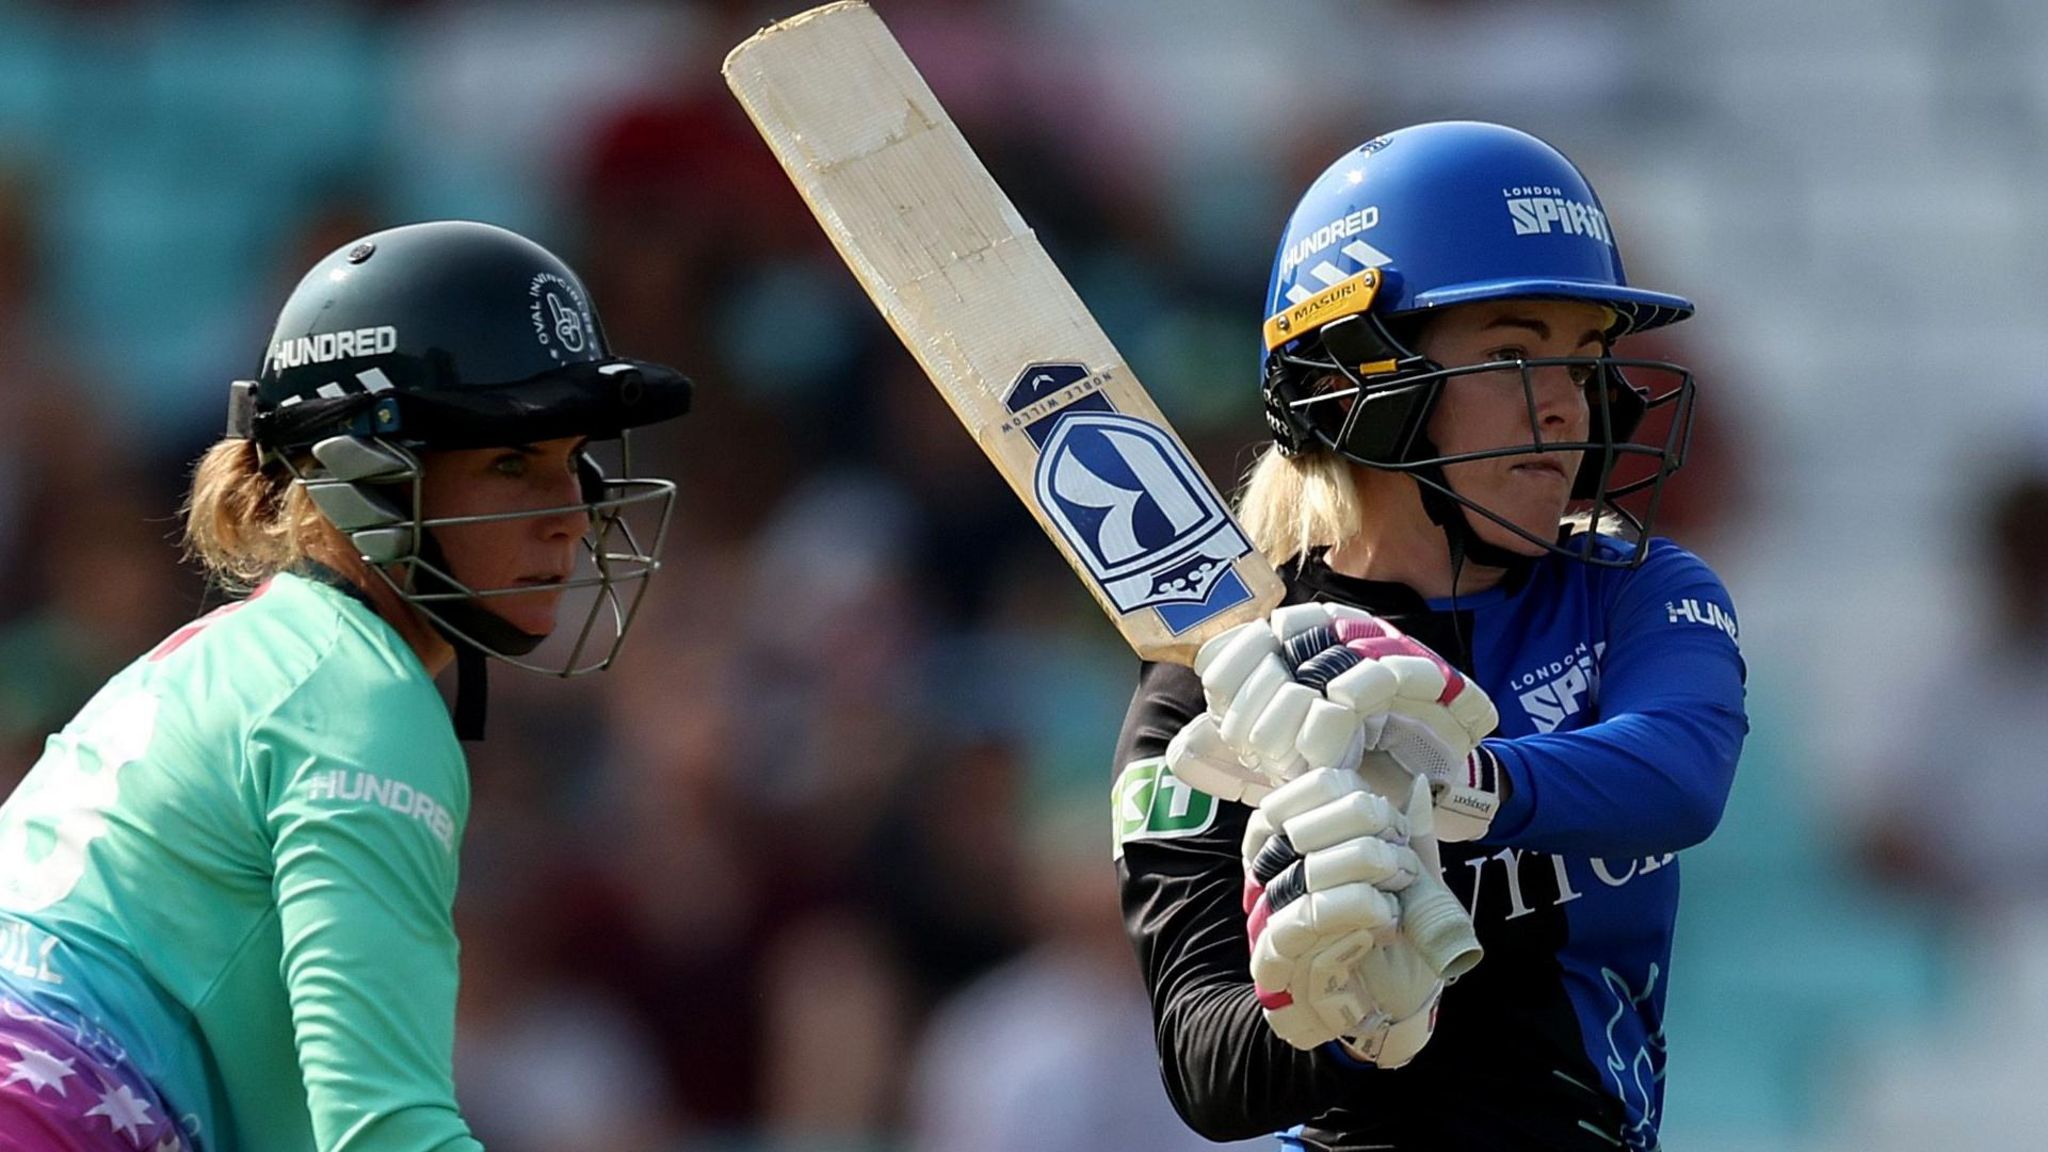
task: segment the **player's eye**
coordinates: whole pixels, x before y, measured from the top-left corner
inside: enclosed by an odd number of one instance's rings
[[[1516,361],[1528,359],[1527,350],[1520,346],[1507,346],[1490,351],[1487,355],[1491,361]]]
[[[523,453],[509,452],[495,456],[491,462],[491,470],[500,475],[516,478],[526,476],[528,469],[528,459]]]
[[[1590,387],[1599,379],[1600,373],[1597,365],[1574,365],[1570,370],[1571,378],[1575,386],[1582,388]]]

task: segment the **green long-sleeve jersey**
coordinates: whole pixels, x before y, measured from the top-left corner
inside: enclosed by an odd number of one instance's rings
[[[451,914],[470,787],[445,705],[417,656],[381,618],[345,591],[294,575],[279,575],[252,597],[186,626],[111,680],[58,735],[0,811],[0,986],[117,1044],[180,1113],[191,1145],[206,1152],[418,1152],[478,1149],[457,1109],[451,1077],[458,952]]]

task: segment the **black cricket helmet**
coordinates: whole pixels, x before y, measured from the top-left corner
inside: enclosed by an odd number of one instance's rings
[[[329,520],[350,537],[367,567],[428,617],[465,657],[472,650],[527,668],[567,677],[610,665],[656,567],[675,493],[672,481],[632,476],[627,431],[684,414],[692,385],[672,368],[613,355],[588,294],[576,274],[549,250],[511,231],[472,221],[439,221],[396,227],[350,242],[316,263],[285,301],[257,378],[233,384],[227,434],[254,440],[266,461],[283,461]],[[428,519],[421,513],[423,451],[524,445],[565,437],[618,443],[619,475],[607,474],[587,447],[578,462],[590,525],[579,570],[564,588],[592,590],[590,608],[566,655],[554,665],[526,659],[547,638],[521,632],[486,607],[490,599],[531,589],[477,590],[456,580],[434,537],[434,528],[453,523],[559,515],[574,508],[541,509],[504,516]],[[610,643],[591,641],[607,619]]]

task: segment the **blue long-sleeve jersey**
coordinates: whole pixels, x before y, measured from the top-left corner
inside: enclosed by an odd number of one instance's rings
[[[1405,1069],[1356,1067],[1331,1051],[1297,1052],[1269,1032],[1253,995],[1240,893],[1239,843],[1250,810],[1191,793],[1160,767],[1166,742],[1204,706],[1197,677],[1181,666],[1146,665],[1117,750],[1118,864],[1126,923],[1151,992],[1168,1094],[1193,1128],[1217,1140],[1281,1131],[1310,1149],[1655,1149],[1666,1051],[1662,1020],[1679,886],[1677,852],[1706,838],[1720,818],[1746,728],[1736,614],[1718,578],[1690,552],[1658,539],[1639,569],[1596,568],[1548,555],[1486,592],[1427,602],[1404,586],[1340,577],[1315,560],[1289,567],[1290,603],[1313,599],[1348,604],[1382,615],[1459,666],[1498,706],[1501,727],[1487,742],[1513,784],[1486,842],[1442,846],[1446,880],[1475,917],[1486,959],[1445,993],[1433,1042]]]

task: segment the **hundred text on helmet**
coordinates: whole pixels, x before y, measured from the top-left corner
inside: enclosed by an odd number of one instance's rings
[[[1282,258],[1281,275],[1286,275],[1309,258],[1342,239],[1364,232],[1376,226],[1379,221],[1379,208],[1375,205],[1369,205],[1349,213],[1318,228],[1286,248]]]
[[[398,338],[395,326],[385,325],[333,332],[319,333],[276,341],[271,346],[268,358],[268,369],[272,372],[351,357],[387,354],[396,350]]]

